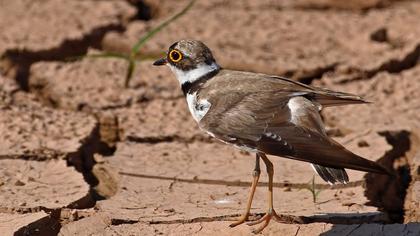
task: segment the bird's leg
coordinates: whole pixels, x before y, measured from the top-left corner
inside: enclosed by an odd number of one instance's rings
[[[253,179],[249,196],[248,198],[246,210],[237,221],[231,224],[230,223],[230,227],[234,227],[243,223],[247,220],[250,213],[252,202],[256,188],[260,175],[260,163],[259,165],[260,157],[258,153],[256,155],[256,161],[254,170],[252,174],[253,178]]]
[[[264,216],[258,220],[248,223],[248,225],[254,225],[258,224],[263,223],[259,228],[253,231],[254,233],[258,233],[260,232],[268,225],[273,217],[276,222],[281,222],[281,219],[277,214],[273,208],[273,176],[274,172],[273,165],[269,159],[268,159],[264,153],[260,153],[260,156],[264,162],[266,166],[269,180],[268,185],[268,199],[269,203],[268,210]]]

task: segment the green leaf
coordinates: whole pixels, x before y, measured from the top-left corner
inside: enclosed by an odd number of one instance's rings
[[[186,13],[194,4],[196,0],[191,0],[186,6],[186,7],[176,14],[156,27],[151,30],[145,35],[141,38],[139,40],[133,47],[131,50],[131,57],[135,57],[141,47],[151,38],[157,33],[171,23]]]

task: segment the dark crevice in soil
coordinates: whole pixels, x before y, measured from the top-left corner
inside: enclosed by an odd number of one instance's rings
[[[49,215],[37,221],[32,222],[16,231],[14,235],[57,235],[64,224],[71,222],[76,221],[83,218],[88,217],[94,214],[92,211],[85,211],[75,210],[75,208],[68,207],[60,208],[55,208],[53,209],[40,206],[39,207],[10,209],[11,208],[0,209],[0,213],[11,213],[24,214],[40,212],[42,211]]]
[[[163,136],[145,137],[127,136],[126,141],[132,142],[141,143],[155,144],[165,142],[171,142],[188,143],[192,143],[197,141],[202,142],[209,143],[213,143],[213,141],[211,137],[207,137],[199,135],[194,136],[189,138],[181,137],[177,135],[174,135],[170,136]]]
[[[348,225],[356,224],[377,223],[387,223],[386,215],[379,213],[362,213],[358,214],[354,213],[331,214],[308,216],[297,216],[293,215],[279,214],[281,219],[281,223],[288,224],[300,224],[323,223],[335,224]],[[200,217],[188,219],[164,220],[152,221],[133,220],[121,219],[112,219],[112,225],[131,224],[141,223],[152,224],[184,224],[209,222],[222,221],[236,221],[241,214],[231,214],[229,215],[224,215],[208,217]],[[253,213],[249,215],[248,221],[258,220],[266,214],[264,213]]]
[[[40,61],[66,61],[70,58],[85,55],[89,48],[101,49],[101,42],[106,33],[113,31],[121,32],[126,28],[121,24],[113,24],[105,26],[99,27],[93,30],[80,39],[69,40],[65,40],[62,44],[55,48],[39,51],[17,50],[8,50],[4,55],[2,60],[5,60],[9,63],[3,63],[10,65],[7,69],[6,73],[11,73],[20,86],[22,90],[27,91],[29,90],[29,85],[28,83],[30,68],[32,64]]]
[[[354,1],[305,1],[292,8],[296,9],[312,11],[347,11],[358,12],[363,15],[367,14],[372,11],[383,10],[387,8],[394,6],[392,5],[397,5],[405,1],[414,1],[412,0],[397,1],[393,0],[381,0],[377,1],[365,1],[366,3]]]
[[[144,1],[142,0],[127,0],[132,6],[136,7],[137,11],[136,15],[130,19],[130,21],[135,20],[142,20],[146,21],[151,20],[154,14],[154,9]]]
[[[26,236],[31,235],[53,236],[58,235],[59,232],[61,228],[60,220],[60,210],[54,210],[46,212],[50,215],[39,220],[32,222],[16,231],[13,236]]]
[[[372,71],[368,71],[367,73],[367,77],[370,78],[374,76],[378,73],[384,71],[388,72],[393,74],[402,72],[403,71],[412,68],[418,64],[420,60],[420,44],[418,44],[414,49],[403,58],[400,60],[396,59],[392,59],[383,64],[378,68]]]
[[[304,10],[311,11],[349,11],[360,12],[361,14],[365,14],[370,11],[372,10],[379,9],[383,9],[387,7],[391,6],[391,2],[385,1],[379,1],[373,4],[367,4],[364,6],[351,5],[351,3],[351,1],[346,1],[350,4],[346,4],[345,1],[342,1],[343,4],[340,4],[340,1],[336,1],[336,4],[334,4],[334,1],[331,1],[332,4],[328,4],[328,0],[326,4],[322,4],[322,0],[321,3],[311,3],[309,2],[304,4],[300,4],[294,7],[294,9]]]
[[[116,225],[129,224],[135,224],[141,222],[137,220],[120,219],[111,219],[111,225],[118,226]]]
[[[393,223],[402,223],[404,219],[404,205],[407,189],[411,181],[410,166],[406,154],[410,149],[412,145],[410,139],[410,132],[403,130],[399,131],[386,131],[378,133],[382,136],[385,137],[388,143],[393,147],[390,151],[386,152],[384,156],[377,161],[377,162],[390,169],[394,169],[396,176],[389,176],[370,173],[366,174],[366,187],[365,194],[369,200],[368,204],[374,206],[387,213]]]
[[[294,78],[298,81],[302,83],[310,85],[314,80],[320,79],[324,76],[323,75],[329,72],[333,72],[335,69],[339,64],[340,63],[333,63],[335,64],[328,65],[324,67],[322,67],[309,71],[289,71],[284,74],[285,77],[290,78]]]
[[[420,63],[420,44],[417,44],[411,52],[407,53],[401,60],[397,59],[391,59],[379,66],[379,67],[369,71],[360,71],[354,68],[355,75],[350,77],[346,79],[340,80],[340,84],[345,84],[351,82],[368,79],[372,78],[381,72],[387,72],[391,74],[397,74],[410,69],[414,67]]]
[[[7,155],[0,155],[0,160],[11,159],[16,159],[32,161],[45,161],[55,159],[59,159],[64,157],[68,154],[57,152],[59,151],[53,150],[47,150],[43,149],[45,150],[34,150],[30,153],[19,154]]]
[[[24,236],[33,235],[58,235],[62,226],[68,223],[80,220],[81,219],[92,216],[95,212],[91,210],[85,211],[75,210],[71,208],[50,209],[42,207],[37,208],[39,209],[28,210],[19,212],[17,212],[22,214],[25,213],[31,213],[36,212],[43,211],[49,215],[37,221],[32,222],[16,231],[13,235],[20,235]]]
[[[44,206],[24,207],[4,207],[0,208],[0,213],[4,213],[15,214],[13,213],[22,214],[34,213],[38,212],[43,211],[49,214],[55,214],[55,212],[60,211],[64,209],[67,211],[72,211],[76,209],[88,209],[94,207],[88,207],[88,204],[92,206],[92,199],[90,194],[89,194],[84,197],[74,202],[69,204],[68,206],[64,206],[61,208],[49,208]]]
[[[15,213],[20,214],[24,214],[40,212],[41,211],[50,212],[57,209],[52,209],[41,206],[37,206],[35,207],[4,207],[0,208],[0,213],[6,213],[13,214]]]
[[[154,144],[164,142],[174,142],[175,140],[179,140],[183,139],[178,136],[165,136],[147,137],[142,137],[128,136],[127,139],[127,141],[131,142],[144,143]],[[184,140],[180,141],[183,142]]]
[[[92,132],[90,136],[85,140],[79,151],[68,156],[67,161],[69,166],[74,166],[76,170],[83,174],[84,179],[90,186],[90,201],[81,201],[69,206],[77,209],[81,209],[90,208],[95,206],[97,200],[103,200],[104,198],[96,192],[94,187],[98,185],[99,183],[98,179],[95,176],[92,171],[93,167],[96,163],[94,158],[94,154],[98,153],[105,156],[108,155],[112,155],[115,151],[115,147],[111,147],[107,144],[102,141],[100,133],[100,125],[98,125]]]

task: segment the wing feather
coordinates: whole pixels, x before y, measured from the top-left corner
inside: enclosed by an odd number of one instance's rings
[[[225,89],[225,94],[218,94],[217,98],[210,101],[212,105],[207,114],[200,123],[201,128],[210,132],[216,137],[224,141],[229,140],[232,144],[245,146],[269,154],[299,160],[337,169],[346,168],[379,173],[390,173],[386,169],[374,162],[370,161],[352,153],[326,135],[323,126],[316,104],[305,97],[293,95],[289,92],[281,91],[274,92],[270,91],[248,92],[240,90],[230,91]],[[290,99],[298,101],[297,107],[294,111],[288,106]]]
[[[328,89],[310,86],[287,78],[281,77],[272,76],[272,77],[284,83],[289,85],[291,90],[293,90],[301,91],[302,95],[306,96],[310,99],[315,101],[325,107],[332,106],[336,106],[352,104],[356,104],[371,103],[360,96],[348,93],[333,91]]]

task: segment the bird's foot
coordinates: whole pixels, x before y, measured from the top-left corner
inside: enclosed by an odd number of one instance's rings
[[[228,226],[233,227],[235,227],[239,225],[244,223],[244,222],[248,220],[249,213],[244,213],[238,220]]]
[[[277,222],[282,222],[282,220],[280,216],[276,213],[274,209],[270,208],[264,216],[257,220],[247,223],[247,225],[251,226],[263,223],[262,224],[258,229],[253,230],[253,233],[257,234],[261,232],[263,229],[267,227],[272,218]]]

